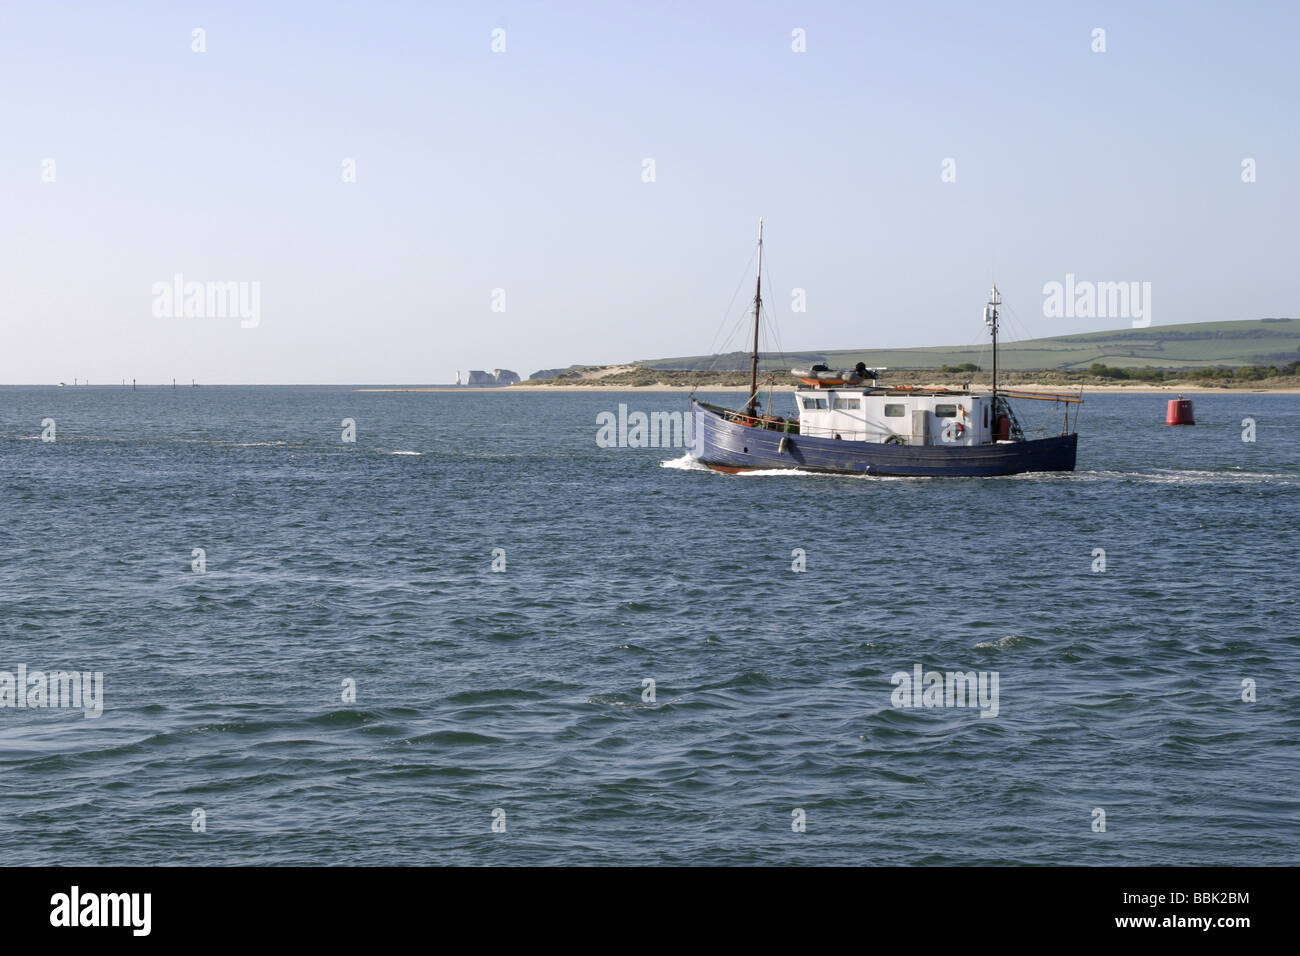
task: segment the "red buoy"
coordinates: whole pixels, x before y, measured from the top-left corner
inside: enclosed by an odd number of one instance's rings
[[[1194,425],[1193,404],[1191,400],[1180,397],[1176,399],[1168,401],[1166,420],[1166,425]]]

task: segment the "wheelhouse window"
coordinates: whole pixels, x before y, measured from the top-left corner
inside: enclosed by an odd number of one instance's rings
[[[816,398],[806,397],[802,399],[802,407],[809,410],[816,409],[828,409],[827,399],[823,398]]]
[[[957,417],[957,406],[953,404],[939,404],[934,407],[934,413],[936,417],[945,418]]]
[[[886,404],[884,407],[884,413],[886,417],[905,417],[907,407],[903,404]]]
[[[860,409],[861,405],[860,399],[835,398],[833,407],[838,410],[855,410]]]

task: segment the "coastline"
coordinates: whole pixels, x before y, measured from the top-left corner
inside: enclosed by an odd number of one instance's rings
[[[663,393],[716,392],[747,394],[749,389],[744,386],[720,385],[691,386],[658,384],[636,386],[591,385],[518,385],[489,387],[463,386],[358,388],[357,392],[472,392],[483,393],[502,392],[515,393],[636,392]],[[1142,385],[1091,385],[1083,387],[1083,395],[1094,394],[1171,395],[1251,394],[1300,395],[1300,388],[1174,386]],[[1037,384],[1018,384],[1005,389],[1012,391],[1077,392],[1077,387]],[[777,386],[771,390],[777,392],[793,392],[793,387]],[[982,385],[975,391],[988,391]],[[760,394],[766,393],[768,389],[760,389]]]

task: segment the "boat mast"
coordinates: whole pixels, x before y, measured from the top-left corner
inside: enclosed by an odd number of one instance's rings
[[[756,293],[754,303],[754,335],[751,368],[751,390],[748,405],[748,414],[752,419],[755,415],[757,400],[757,374],[759,358],[759,333],[761,298],[762,243],[763,221],[760,216],[760,224],[758,246],[758,264],[756,286]]]
[[[992,398],[993,414],[996,415],[997,407],[997,343],[998,321],[998,307],[1001,303],[1000,295],[995,283],[990,294],[990,298],[985,310],[985,321],[992,337]]]

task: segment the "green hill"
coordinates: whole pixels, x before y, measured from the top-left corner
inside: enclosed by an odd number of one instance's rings
[[[1121,368],[1181,369],[1249,365],[1281,365],[1300,359],[1300,319],[1270,318],[1262,319],[1154,326],[999,343],[999,367],[1008,370],[1085,370],[1095,363]],[[834,368],[850,367],[860,360],[870,367],[931,369],[970,362],[987,369],[992,354],[987,343],[981,346],[830,350],[817,352],[765,353],[759,359],[763,369],[787,369],[822,362]],[[751,355],[743,351],[714,356],[692,356],[635,362],[656,369],[748,369]]]

